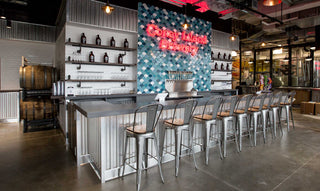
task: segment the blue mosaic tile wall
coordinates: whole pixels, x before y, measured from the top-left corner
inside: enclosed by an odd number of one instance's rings
[[[168,79],[168,71],[193,71],[193,76],[194,88],[199,91],[209,91],[211,82],[210,73],[210,60],[211,46],[210,48],[211,40],[211,22],[206,21],[192,17],[187,17],[187,22],[191,25],[187,31],[188,32],[194,31],[195,34],[203,35],[207,36],[208,43],[204,45],[202,44],[195,45],[199,47],[198,53],[194,56],[183,52],[175,51],[163,50],[159,48],[159,37],[151,37],[146,34],[146,26],[149,24],[155,24],[161,27],[165,27],[170,30],[176,29],[179,33],[183,31],[181,26],[185,20],[185,15],[163,9],[143,3],[138,3],[138,54],[137,77],[137,93],[157,93],[165,91],[165,79]],[[187,43],[193,45],[195,43]]]

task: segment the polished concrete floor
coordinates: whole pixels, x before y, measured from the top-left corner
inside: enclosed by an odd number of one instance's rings
[[[228,156],[223,160],[218,159],[218,152],[216,148],[211,149],[209,165],[204,165],[204,153],[195,154],[199,169],[195,171],[191,157],[183,157],[180,164],[180,173],[178,179],[174,175],[174,161],[162,165],[166,184],[161,183],[157,168],[152,168],[142,175],[142,190],[185,190],[251,190],[255,191],[270,190],[320,190],[319,178],[320,174],[320,117],[304,115],[295,112],[296,129],[289,132],[284,128],[284,135],[274,140],[269,136],[265,145],[260,133],[257,147],[250,147],[249,141],[244,141],[244,147],[242,152],[238,154],[233,143],[228,144]],[[15,190],[33,190],[64,190],[68,191],[75,190],[110,190],[114,191],[125,190],[135,190],[135,174],[128,175],[121,179],[116,179],[102,185],[89,165],[82,166],[77,168],[73,156],[66,148],[64,144],[64,139],[59,130],[53,130],[34,132],[23,134],[20,126],[15,123],[2,123],[0,127],[0,191]]]

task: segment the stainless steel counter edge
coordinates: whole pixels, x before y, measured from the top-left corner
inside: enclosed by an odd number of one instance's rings
[[[109,116],[128,114],[133,113],[138,107],[149,104],[154,103],[159,103],[161,102],[154,101],[144,102],[140,102],[132,104],[113,104],[109,102],[105,101],[84,101],[80,102],[74,102],[74,105],[76,109],[86,117],[89,118],[93,118]],[[186,99],[183,99],[179,100],[171,100],[160,103],[164,106],[164,109],[173,109],[177,103],[184,101]],[[207,98],[202,98],[196,99],[198,102],[198,106],[204,105],[206,102],[210,97],[205,97]]]
[[[301,90],[307,90],[320,91],[320,88],[306,87],[277,87],[274,89],[286,89]]]

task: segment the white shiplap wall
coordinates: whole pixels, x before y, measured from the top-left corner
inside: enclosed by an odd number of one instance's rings
[[[30,41],[10,40],[6,40],[0,39],[0,49],[1,71],[1,89],[5,90],[16,89],[20,89],[19,80],[19,68],[21,65],[21,57],[24,56],[32,63],[37,63],[47,65],[51,65],[54,63],[55,51],[55,43],[51,43]]]

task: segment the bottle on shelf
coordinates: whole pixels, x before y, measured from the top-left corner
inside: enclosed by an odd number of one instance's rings
[[[224,59],[226,59],[226,53],[224,53],[223,58]]]
[[[123,63],[123,58],[122,54],[119,54],[118,59],[118,63],[121,64]]]
[[[126,37],[124,43],[124,48],[129,48],[129,43]]]
[[[216,70],[218,70],[218,65],[216,61],[214,68]]]
[[[221,70],[224,70],[224,66],[222,62],[221,66]]]
[[[94,62],[95,58],[94,57],[93,51],[91,51],[89,55],[89,62]]]
[[[221,53],[219,51],[218,53],[218,59],[220,59],[220,57]]]
[[[231,70],[229,68],[229,64],[227,62],[226,66],[226,70]]]
[[[229,54],[228,59],[229,60],[231,60],[231,54]]]
[[[111,47],[115,47],[115,41],[114,37],[111,37],[110,44]]]
[[[80,44],[86,44],[86,37],[84,33],[82,33],[80,42],[82,43]]]
[[[96,45],[101,45],[101,39],[99,35],[97,35],[96,40]]]
[[[106,52],[103,59],[104,63],[108,63],[109,62],[109,58],[107,52]]]
[[[214,60],[214,53],[215,52],[211,51],[211,60]]]

